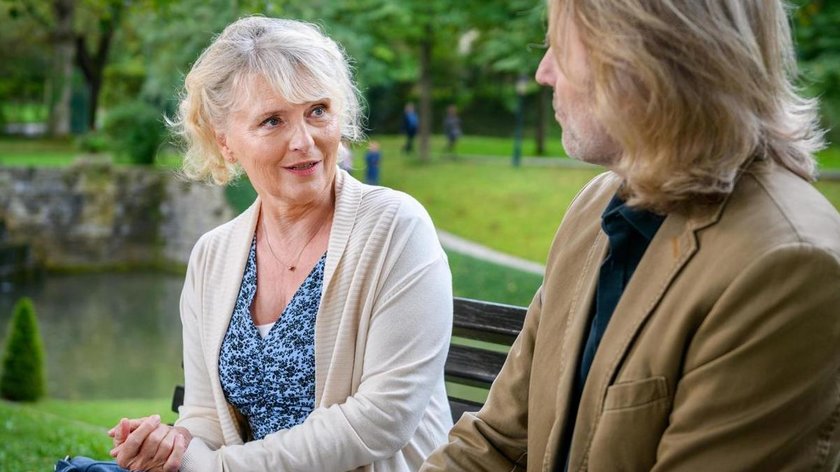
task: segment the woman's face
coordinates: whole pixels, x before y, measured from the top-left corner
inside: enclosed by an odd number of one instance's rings
[[[329,99],[297,104],[288,102],[274,90],[264,78],[255,76],[239,92],[238,105],[230,112],[224,131],[216,134],[217,142],[226,160],[240,164],[262,200],[293,206],[311,204],[329,194],[336,172],[336,165],[341,136],[339,116]]]

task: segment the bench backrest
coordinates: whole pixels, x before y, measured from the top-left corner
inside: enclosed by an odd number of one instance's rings
[[[482,396],[482,392],[488,389],[504,364],[507,350],[519,334],[524,322],[526,308],[471,299],[455,297],[454,301],[453,338],[445,365],[445,376],[449,385],[460,385],[479,389],[477,393],[469,389],[448,388],[449,401],[452,412],[453,421],[457,421],[465,411],[477,411],[482,405],[476,395]],[[184,389],[180,385],[175,388],[172,403],[172,408],[176,413],[183,402]]]
[[[506,352],[518,335],[524,323],[526,308],[522,307],[456,297],[454,301],[453,337],[445,367],[446,380],[450,385],[455,384],[487,390],[495,379],[504,363],[507,356]],[[448,392],[453,421],[457,421],[465,411],[477,411],[483,403],[476,400],[475,395],[466,395],[458,393],[463,389],[449,388]]]

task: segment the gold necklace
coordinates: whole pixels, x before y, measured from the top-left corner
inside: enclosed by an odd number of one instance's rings
[[[280,259],[273,250],[270,241],[270,239],[267,234],[265,225],[263,224],[262,228],[264,236],[270,252],[275,260],[290,271],[295,271],[302,253],[314,239],[314,238],[321,230],[326,222],[322,222],[308,239],[305,245],[301,248],[296,257],[293,264],[287,264],[280,260]],[[330,220],[328,216],[327,221]]]

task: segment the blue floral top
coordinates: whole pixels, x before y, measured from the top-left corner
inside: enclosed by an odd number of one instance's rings
[[[302,423],[314,408],[315,388],[314,335],[316,314],[319,308],[326,253],[322,256],[290,301],[280,317],[264,339],[251,319],[250,308],[257,288],[256,237],[252,243],[245,271],[231,321],[221,347],[219,366],[221,384],[227,400],[247,419],[254,439],[262,439],[269,434]]]

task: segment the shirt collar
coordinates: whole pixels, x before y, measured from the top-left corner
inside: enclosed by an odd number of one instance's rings
[[[648,241],[652,240],[665,218],[665,216],[661,215],[645,210],[628,206],[624,200],[616,193],[609,202],[602,215],[603,227],[609,235],[613,226],[611,222],[622,225],[627,224]]]

